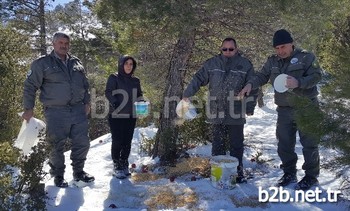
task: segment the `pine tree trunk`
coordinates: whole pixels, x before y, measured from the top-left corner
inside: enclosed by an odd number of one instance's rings
[[[162,111],[160,115],[160,125],[156,137],[154,150],[153,157],[159,156],[162,165],[170,165],[174,163],[176,159],[176,144],[178,136],[178,128],[175,124],[176,114],[176,106],[182,96],[183,88],[183,82],[186,70],[194,45],[194,31],[189,31],[191,32],[185,34],[181,34],[181,36],[178,40],[174,48],[167,77],[167,81],[162,108]]]
[[[40,36],[39,40],[40,44],[40,51],[41,55],[45,55],[47,54],[46,43],[46,35],[45,18],[45,4],[44,0],[40,0],[39,7],[39,12],[40,32]]]

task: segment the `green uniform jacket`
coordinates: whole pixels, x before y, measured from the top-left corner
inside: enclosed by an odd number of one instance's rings
[[[236,56],[229,58],[222,55],[218,55],[206,61],[198,72],[194,75],[192,80],[183,93],[183,97],[191,97],[198,91],[201,86],[209,85],[209,93],[206,112],[208,123],[234,125],[243,124],[246,122],[245,117],[246,114],[253,114],[256,103],[256,96],[257,92],[253,93],[251,97],[249,97],[242,101],[237,99],[233,101],[234,97],[238,95],[238,94],[250,78],[251,79],[254,75],[254,70],[250,61],[238,54]]]
[[[299,83],[299,87],[287,92],[281,93],[275,91],[275,104],[279,106],[292,106],[290,101],[288,100],[291,95],[294,94],[307,97],[312,100],[316,100],[318,95],[317,84],[322,78],[321,73],[321,69],[314,54],[311,53],[304,50],[298,49],[296,48],[290,57],[286,59],[282,59],[275,55],[269,57],[263,67],[260,71],[256,72],[256,76],[247,83],[252,83],[252,89],[256,89],[261,86],[269,82],[269,80],[272,85],[277,76],[283,73],[292,76],[297,79]]]
[[[68,55],[67,68],[61,60],[56,57],[53,50],[51,54],[41,57],[33,62],[30,70],[24,84],[24,92],[23,96],[24,104],[24,109],[32,109],[34,108],[36,92],[40,88],[40,96],[39,98],[45,107],[74,105],[79,104],[87,104],[90,102],[89,85],[84,68],[78,58]]]

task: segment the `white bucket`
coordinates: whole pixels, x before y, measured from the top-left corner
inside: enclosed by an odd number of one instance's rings
[[[148,116],[149,112],[149,102],[146,102],[142,101],[140,102],[136,102],[134,103],[136,111],[136,116],[141,117],[143,117]]]
[[[213,156],[210,162],[211,166],[211,182],[213,186],[214,187],[218,189],[231,189],[235,188],[236,184],[237,170],[238,163],[238,159],[234,157],[226,155],[221,155],[217,156]]]

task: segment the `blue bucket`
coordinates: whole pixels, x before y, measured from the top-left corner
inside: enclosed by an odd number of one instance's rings
[[[137,116],[147,116],[149,113],[149,102],[135,102],[134,105],[135,105],[136,113]]]

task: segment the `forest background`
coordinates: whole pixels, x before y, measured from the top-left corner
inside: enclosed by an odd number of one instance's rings
[[[340,150],[342,156],[336,157],[333,163],[326,164],[328,168],[340,169],[350,163],[349,125],[350,71],[350,0],[333,1],[329,0],[264,0],[260,1],[248,0],[223,1],[215,0],[155,0],[151,1],[129,0],[101,0],[83,1],[75,0],[63,5],[51,6],[54,0],[2,0],[0,6],[0,88],[0,190],[1,208],[16,208],[26,193],[32,196],[25,200],[29,206],[37,207],[44,206],[34,193],[43,175],[42,165],[47,156],[47,147],[44,141],[36,147],[30,157],[22,156],[13,144],[19,131],[22,120],[17,113],[22,111],[22,96],[23,84],[31,62],[41,55],[45,55],[52,50],[51,39],[54,32],[63,30],[72,36],[71,53],[80,58],[86,69],[90,82],[92,98],[89,134],[92,140],[110,131],[106,120],[108,105],[104,95],[105,85],[108,75],[116,71],[118,58],[122,55],[127,54],[134,56],[138,62],[136,74],[141,80],[145,96],[151,103],[151,116],[138,121],[139,126],[145,126],[154,123],[159,129],[155,139],[149,141],[148,153],[154,157],[159,156],[164,165],[174,164],[179,153],[192,144],[205,144],[210,141],[208,127],[203,118],[199,118],[189,124],[175,125],[176,116],[175,109],[177,102],[166,99],[180,99],[183,89],[205,60],[218,53],[221,42],[226,36],[232,36],[237,40],[241,53],[251,60],[256,70],[259,70],[268,56],[274,53],[272,46],[272,36],[277,29],[284,28],[292,33],[296,46],[315,53],[324,72],[323,80],[320,86],[321,96],[321,110],[315,109],[306,103],[299,103],[298,119],[304,128],[320,138],[322,145]],[[198,104],[204,103],[207,89],[203,89],[197,94]],[[36,117],[43,119],[41,106],[38,102],[35,111]],[[16,175],[15,168],[21,169],[22,175]],[[304,102],[302,98],[297,101]]]

